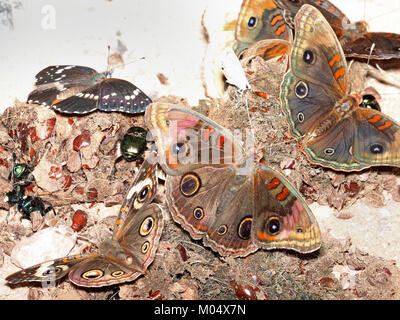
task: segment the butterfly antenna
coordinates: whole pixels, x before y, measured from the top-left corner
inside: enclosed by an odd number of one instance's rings
[[[369,65],[371,56],[373,51],[375,47],[375,43],[373,43],[370,49],[369,56],[368,55],[367,65]]]
[[[111,49],[109,44],[107,47],[108,54],[107,52],[107,71],[106,69],[107,74],[111,75],[112,74],[112,70],[110,66],[110,51]]]
[[[352,59],[348,65],[348,69],[347,67],[349,73],[350,73],[350,69],[351,69],[353,62],[354,64],[354,59],[353,61]],[[351,81],[349,85],[350,87],[350,93],[352,91],[351,86]]]
[[[141,57],[136,59],[135,59],[127,63],[122,63],[115,66],[114,65],[114,69],[119,68],[121,68],[133,63],[135,63],[140,60],[144,60],[145,58],[146,57]]]

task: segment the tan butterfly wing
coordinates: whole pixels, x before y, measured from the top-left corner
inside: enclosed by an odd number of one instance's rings
[[[233,167],[226,167],[204,166],[204,167],[191,170],[181,176],[171,176],[166,179],[166,195],[168,207],[170,208],[173,219],[180,224],[195,239],[203,239],[204,244],[223,255],[238,256],[245,256],[257,249],[253,244],[250,238],[250,226],[244,224],[247,220],[251,225],[252,217],[252,191],[251,176],[243,175],[237,175]],[[243,231],[246,226],[248,227],[248,234],[244,236]]]
[[[266,39],[281,39],[289,41],[292,37],[292,31],[287,25],[283,16],[283,11],[279,8],[277,6],[273,0],[244,0],[242,4],[236,25],[235,34],[236,42],[233,49],[238,56],[247,48],[258,41]]]
[[[291,135],[296,138],[308,160],[312,163],[342,171],[357,171],[371,166],[384,165],[399,166],[400,125],[379,111],[359,107],[362,98],[358,94],[350,95],[346,93],[347,77],[347,71],[342,49],[335,35],[318,10],[311,6],[305,4],[299,11],[295,19],[296,27],[296,36],[291,58],[291,68],[285,76],[281,86],[281,92],[282,110],[288,122]]]
[[[363,34],[357,38],[351,41],[345,42],[343,45],[343,50],[347,57],[370,59],[396,59],[400,58],[400,34],[389,33],[381,32],[370,32]]]
[[[132,183],[121,205],[120,209],[113,232],[113,239],[117,241],[122,237],[124,226],[128,219],[131,220],[140,209],[151,202],[155,197],[158,184],[156,173],[157,167],[157,163],[151,163],[151,160],[146,159],[141,166]]]
[[[134,215],[129,215],[122,229],[120,241],[111,240],[107,240],[102,243],[99,251],[99,255],[81,262],[69,271],[69,280],[80,286],[91,287],[101,287],[123,282],[132,281],[145,272],[154,259],[156,253],[163,228],[163,210],[158,204],[150,204],[141,209]]]
[[[343,12],[329,1],[325,0],[297,0],[293,1],[289,0],[274,0],[278,7],[289,12],[291,17],[295,17],[298,11],[302,6],[306,4],[311,5],[318,9],[325,18],[329,23],[333,29],[337,37],[340,39],[343,37],[345,32],[344,27],[350,23],[350,21]]]
[[[26,282],[41,282],[48,285],[52,284],[54,285],[56,281],[62,278],[68,274],[72,268],[73,268],[79,263],[85,260],[94,258],[99,256],[97,254],[89,255],[79,255],[69,256],[54,260],[46,261],[42,263],[24,269],[14,273],[6,277],[5,279],[8,283],[12,284],[16,284]]]
[[[165,173],[172,175],[178,175],[186,172],[192,169],[199,168],[211,163],[217,166],[238,165],[244,163],[245,159],[242,143],[233,137],[232,133],[204,116],[192,110],[165,103],[153,103],[147,107],[145,115],[146,124],[150,130],[156,142],[158,154],[158,161]]]
[[[295,39],[290,60],[291,71],[295,77],[299,78],[307,82],[323,87],[326,93],[340,100],[347,92],[348,81],[347,64],[343,51],[339,42],[333,30],[322,14],[311,5],[304,5],[298,12],[295,18]]]
[[[261,165],[256,171],[254,175],[254,219],[252,231],[252,237],[253,241],[257,247],[267,249],[291,249],[303,253],[313,252],[321,247],[321,238],[319,226],[312,212],[302,197],[288,181],[284,176],[268,167]]]

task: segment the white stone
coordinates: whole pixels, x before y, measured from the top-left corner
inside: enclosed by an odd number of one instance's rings
[[[75,245],[77,238],[77,234],[70,227],[64,226],[59,226],[55,227],[50,227],[39,231],[29,237],[25,237],[16,244],[11,253],[11,261],[16,265],[22,268],[26,268],[43,262],[49,260],[51,260],[67,256]]]

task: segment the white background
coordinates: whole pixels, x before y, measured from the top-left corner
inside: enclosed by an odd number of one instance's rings
[[[128,64],[123,70],[119,69],[114,72],[114,77],[122,77],[134,83],[152,97],[168,94],[174,94],[188,98],[194,105],[204,94],[200,78],[202,59],[206,51],[200,30],[201,15],[206,8],[206,22],[210,32],[211,40],[222,46],[224,41],[232,39],[232,33],[222,31],[224,23],[236,19],[242,0],[108,0],[36,0],[32,1],[22,0],[22,8],[13,10],[14,30],[0,24],[0,37],[1,41],[0,54],[1,67],[0,76],[0,112],[12,104],[15,98],[24,101],[32,88],[35,74],[47,65],[62,64],[75,64],[89,66],[103,72],[107,67],[107,46],[116,47],[117,31],[121,34],[120,38],[127,48],[124,58]],[[362,19],[367,21],[372,31],[387,31],[400,33],[400,0],[331,0],[353,21]],[[45,29],[48,15],[48,8],[55,10],[55,29]],[[155,75],[162,72],[168,79],[169,86],[162,86]],[[2,0],[12,3],[19,0]],[[145,60],[133,61],[144,56]]]

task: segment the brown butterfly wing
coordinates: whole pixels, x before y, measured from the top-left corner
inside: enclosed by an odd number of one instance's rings
[[[358,108],[353,114],[355,131],[352,152],[357,161],[361,163],[366,167],[374,165],[389,165],[400,166],[400,125],[388,116],[376,110],[363,108]]]
[[[291,42],[285,40],[273,39],[267,39],[265,40],[261,40],[253,44],[248,49],[243,52],[242,58],[248,59],[252,59],[253,57],[258,56],[262,58],[267,61],[267,60],[285,55],[289,56],[292,46]]]
[[[387,59],[400,58],[400,34],[389,33],[379,32],[373,32],[369,33],[366,33],[354,40],[346,42],[343,46],[343,50],[347,57],[361,58],[368,59]]]
[[[353,145],[355,141],[355,125],[353,117],[348,117],[335,124],[325,133],[318,138],[311,141],[303,143],[301,147],[303,152],[306,154],[308,160],[312,163],[331,168],[344,171],[351,171],[365,169],[365,165],[359,163],[353,155]],[[366,137],[362,137],[363,140]]]
[[[282,110],[286,117],[291,135],[300,140],[303,136],[312,131],[316,124],[317,124],[329,114],[336,102],[336,98],[331,96],[320,86],[309,82],[308,84],[297,78],[289,71],[284,77],[284,79],[281,85],[281,104]],[[307,88],[307,93],[304,97],[297,94],[296,92],[303,83],[305,88]]]
[[[338,38],[341,39],[344,34],[344,26],[351,23],[350,21],[343,12],[329,1],[325,0],[321,1],[313,0],[297,0],[293,1],[287,0],[275,0],[276,4],[281,8],[288,11],[292,17],[295,17],[297,13],[302,6],[306,4],[311,5],[318,9],[329,23],[333,29]]]
[[[136,174],[132,183],[125,197],[120,209],[113,232],[113,240],[119,240],[123,234],[124,226],[127,220],[131,220],[140,209],[152,201],[155,197],[158,184],[156,173],[157,167],[157,163],[151,163],[149,156],[149,160],[145,160]]]
[[[242,144],[233,137],[232,133],[206,117],[192,110],[165,103],[153,103],[147,107],[145,115],[146,124],[149,128],[155,139],[158,153],[158,161],[165,173],[172,175],[180,175],[193,169],[203,167],[207,164],[213,163],[216,166],[229,166],[233,164],[242,164],[245,160]]]
[[[253,243],[251,237],[251,229],[253,218],[253,201],[254,193],[252,187],[252,175],[245,175],[235,174],[223,194],[221,194],[213,216],[209,224],[207,232],[203,239],[203,243],[224,256],[228,255],[235,257],[245,256],[259,249]]]
[[[155,204],[150,204],[140,210],[134,215],[128,215],[128,219],[123,226],[121,239],[117,241],[111,239],[103,242],[99,250],[99,255],[95,256],[80,263],[70,271],[69,276],[70,281],[80,286],[91,287],[98,287],[132,281],[145,272],[154,259],[157,250],[163,227],[163,213],[161,207]]]
[[[373,166],[385,165],[400,166],[400,125],[391,118],[376,110],[358,107],[350,116],[343,119],[337,123],[317,139],[312,140],[312,142],[306,142],[301,146],[309,161],[313,163],[343,171],[358,171]]]
[[[188,172],[181,176],[167,177],[166,192],[167,202],[174,220],[180,224],[195,239],[203,239],[203,243],[223,255],[244,256],[256,250],[250,239],[250,228],[246,236],[241,230],[240,226],[245,219],[252,217],[252,196],[251,183],[247,175],[236,175],[232,167],[220,168],[208,166]]]
[[[233,180],[234,173],[232,168],[228,167],[221,168],[209,166],[204,167],[188,171],[180,176],[168,176],[166,182],[166,200],[174,220],[183,226],[183,228],[190,233],[191,237],[195,239],[201,239],[207,231],[211,218],[215,213],[218,201],[227,188],[229,183]]]
[[[283,11],[279,8],[278,8],[273,0],[244,0],[242,4],[236,25],[235,34],[236,42],[233,49],[238,56],[246,49],[258,41],[266,39],[273,39],[292,40],[292,31],[287,25],[283,16]]]
[[[348,120],[327,132],[323,138],[311,139],[312,143],[307,140],[316,127],[323,127],[325,123],[332,122],[331,113],[335,105],[345,96],[347,87],[347,67],[344,55],[336,36],[323,16],[313,6],[305,5],[299,11],[295,19],[296,29],[296,35],[291,57],[291,68],[285,76],[281,86],[281,92],[282,110],[288,122],[291,135],[297,139],[308,158],[311,162],[326,165],[324,152],[328,144],[337,141],[337,151],[334,156],[339,158],[333,160],[334,164],[340,158],[350,166],[355,163],[349,155],[344,156],[344,150],[348,151],[352,144],[352,131],[341,135],[339,130],[346,126],[352,127],[347,124]],[[338,134],[343,139],[339,141]]]
[[[320,12],[312,6],[308,5],[304,5],[298,12],[295,18],[295,39],[291,55],[290,62],[291,71],[296,77],[301,79],[306,82],[310,82],[323,87],[327,94],[329,94],[338,99],[342,98],[347,91],[348,82],[347,65],[345,57],[339,41],[329,24]]]
[[[347,93],[348,78],[346,61],[339,42],[332,29],[319,11],[311,5],[304,5],[298,12],[295,18],[295,39],[290,58],[290,69],[285,75],[281,85],[281,93],[282,109],[288,121],[291,135],[297,139],[312,131],[315,126],[328,117],[333,107]]]
[[[124,225],[122,232],[122,236],[119,243],[124,252],[129,254],[133,259],[132,264],[129,265],[130,268],[134,267],[138,271],[144,272],[154,259],[158,247],[164,224],[163,217],[163,210],[160,205],[153,203],[143,208],[134,216],[129,216],[129,218]]]
[[[69,274],[69,280],[76,285],[86,287],[98,287],[107,286],[128,281],[132,281],[142,274],[141,273],[130,269],[119,263],[100,255],[101,256],[95,256],[80,263],[71,270]]]
[[[47,261],[22,270],[21,270],[6,277],[6,281],[11,284],[16,284],[24,282],[41,282],[45,284],[49,284],[58,280],[62,278],[66,275],[79,263],[92,256],[88,255],[83,256],[79,255],[74,256],[69,256],[62,258],[54,260]]]
[[[301,196],[287,180],[279,173],[265,166],[260,166],[256,171],[254,175],[254,218],[252,232],[252,237],[254,242],[258,247],[266,249],[275,249],[277,248],[290,249],[303,253],[308,253],[317,250],[321,244],[321,238],[318,224],[313,214]]]

